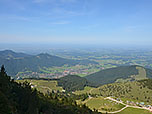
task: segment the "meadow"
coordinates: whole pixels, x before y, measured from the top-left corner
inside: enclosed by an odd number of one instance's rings
[[[87,106],[92,110],[98,110],[98,111],[103,113],[116,111],[121,109],[125,106],[124,105],[114,102],[110,100],[105,99],[104,97],[99,96],[97,97],[91,97],[87,99],[84,101],[78,100],[77,103],[80,104],[86,104],[86,106]]]
[[[116,114],[152,114],[152,112],[151,112],[147,110],[140,109],[132,108],[128,107],[130,108],[127,108],[124,110]]]
[[[18,80],[16,81],[22,83],[26,81],[30,83],[31,84],[33,88],[35,88],[39,91],[43,93],[46,93],[54,91],[60,91],[60,92],[64,90],[62,89],[64,88],[57,86],[58,85],[57,82],[58,81],[54,81],[50,80],[52,81],[48,80],[32,80],[29,79],[25,80]]]

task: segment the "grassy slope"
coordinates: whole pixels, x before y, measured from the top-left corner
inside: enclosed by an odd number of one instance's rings
[[[91,91],[95,88],[87,86],[84,88],[84,90],[75,91],[74,93],[78,95],[82,94],[91,93]]]
[[[61,87],[57,86],[57,81],[42,80],[30,80],[26,79],[28,80],[17,80],[17,82],[21,82],[21,83],[25,81],[27,81],[31,83],[33,86],[34,84],[34,87],[38,89],[40,91],[44,93],[47,93],[47,91],[52,91],[53,90],[57,91],[57,90],[61,91],[64,89]]]
[[[70,92],[78,90],[83,90],[85,86],[92,86],[93,84],[89,82],[84,78],[76,75],[69,75],[65,76],[56,80],[39,80],[41,79],[35,80],[29,80],[28,78],[29,83],[30,81],[33,85],[37,85],[34,87],[38,88],[38,90],[44,91],[44,89],[51,90],[51,89],[54,90],[60,90],[60,91],[62,90],[61,87],[65,90],[67,91],[65,92]],[[20,80],[21,82],[23,81],[21,80]]]
[[[85,102],[79,101],[79,103],[86,103],[86,104],[89,108],[94,109],[94,108],[101,112],[105,111],[103,110],[104,109],[111,110],[111,102],[106,104],[109,104],[107,105],[103,104],[108,101],[106,101],[102,98],[104,97],[111,96],[115,96],[115,98],[119,98],[126,103],[127,100],[135,102],[145,102],[145,104],[152,104],[152,99],[151,94],[152,96],[152,90],[148,88],[148,86],[146,86],[147,83],[150,84],[151,84],[151,80],[146,80],[143,82],[144,81],[120,83],[116,83],[104,85],[100,87],[97,88],[85,87],[85,89],[81,91],[76,91],[75,94],[86,94],[84,93],[103,95],[103,97],[92,98],[92,99],[84,101]],[[152,113],[146,110],[130,108],[128,108],[123,111],[117,114],[152,114]],[[112,109],[112,111],[117,110],[120,108],[120,105],[113,105]],[[126,92],[127,90],[128,92],[128,93]],[[146,83],[146,84],[142,84],[145,83]],[[100,108],[104,108],[102,109]]]
[[[142,67],[136,67],[136,68],[138,71],[138,75],[133,76],[136,80],[140,80],[147,79],[146,74],[146,70]]]
[[[104,96],[112,96],[126,98],[138,101],[140,101],[152,103],[152,99],[151,94],[152,96],[152,90],[151,90],[146,87],[145,87],[138,82],[127,82],[125,83],[117,83],[105,85],[98,88],[99,91],[100,89],[100,93]]]
[[[132,82],[118,83],[114,83],[101,86],[97,88],[90,88],[88,87],[81,91],[76,91],[75,94],[80,94],[85,93],[96,94],[101,95],[105,97],[110,96],[114,96],[118,98],[122,98],[124,101],[128,100],[133,101],[137,102],[136,101],[140,102],[144,101],[142,102],[147,102],[148,104],[152,104],[152,96],[151,98],[152,93],[152,89],[150,89],[146,86],[144,85],[140,82],[134,81],[136,82]],[[88,92],[87,90],[88,88]]]
[[[114,111],[115,111],[119,110],[124,107],[123,105],[119,104],[116,103],[109,100],[106,100],[102,97],[98,97],[94,98],[91,98],[87,99],[84,101],[78,101],[79,105],[80,103],[85,104],[91,109],[94,110],[95,109],[99,111],[99,112]]]
[[[152,114],[152,112],[146,110],[140,109],[130,108],[126,108],[126,109],[122,111],[119,113],[116,114]]]

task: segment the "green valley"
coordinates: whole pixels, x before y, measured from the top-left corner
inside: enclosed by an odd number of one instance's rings
[[[74,82],[76,81],[71,81],[72,79],[77,81],[78,77],[76,76],[67,76],[67,77],[63,79],[63,85],[65,82],[66,86],[62,85],[59,85],[58,82],[60,80],[53,81],[55,80],[34,80],[32,79],[24,80],[30,82],[34,88],[36,88],[40,91],[46,94],[47,94],[53,91],[54,92],[68,93],[70,96],[70,94],[76,96],[74,95],[78,96],[76,98],[77,104],[81,105],[82,104],[87,106],[92,110],[96,110],[102,113],[110,112],[114,112],[119,114],[134,111],[132,112],[136,114],[138,112],[141,114],[145,112],[145,114],[149,114],[150,112],[148,107],[146,111],[144,107],[152,105],[152,99],[151,95],[152,93],[151,84],[152,80],[148,79],[138,81],[128,82],[123,82],[108,84],[101,86],[97,88],[86,86],[86,81],[83,82],[81,78],[80,79],[77,83]],[[71,85],[71,87],[70,88],[77,88],[77,91],[76,89],[66,89],[65,87],[69,88],[69,86],[67,85]],[[81,88],[78,89],[78,85],[82,85],[79,87],[85,87],[83,88],[85,89]],[[21,80],[17,81],[23,83],[23,80]],[[133,108],[133,111],[128,109]],[[140,103],[144,103],[145,104],[140,104]],[[65,90],[63,89],[61,88],[65,88]],[[76,83],[75,84],[72,84],[72,83]],[[83,85],[80,84],[85,84]]]

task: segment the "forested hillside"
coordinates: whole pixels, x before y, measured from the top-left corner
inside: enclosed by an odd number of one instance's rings
[[[83,90],[85,86],[91,86],[95,87],[95,84],[92,83],[86,80],[85,78],[74,75],[70,75],[63,77],[57,80],[58,82],[58,86],[64,87],[62,88],[69,92],[79,90]]]
[[[36,90],[37,89],[31,89],[30,83],[26,82],[22,83],[17,83],[10,79],[10,77],[6,74],[4,66],[2,66],[0,73],[0,114],[96,114],[99,112],[93,112],[84,105],[78,106],[80,105],[77,105],[74,99],[76,97],[68,96],[63,93],[49,93],[45,95],[44,95]]]
[[[89,75],[85,77],[88,81],[90,81],[99,85],[102,85],[110,83],[114,83],[116,81],[132,81],[145,79],[150,78],[152,78],[152,70],[139,66],[135,65],[131,65],[133,66],[122,66],[114,68],[111,68],[103,70],[100,71]]]

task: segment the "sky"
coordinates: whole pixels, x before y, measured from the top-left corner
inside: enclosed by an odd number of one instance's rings
[[[100,45],[129,45],[152,46],[152,0],[0,0],[0,43],[3,44],[9,43],[8,44],[42,44],[77,44]]]

